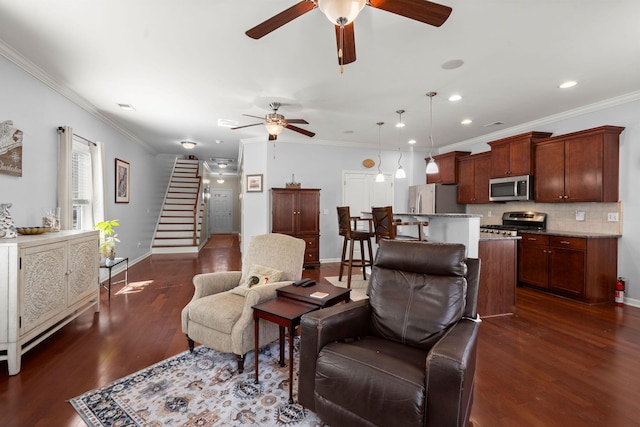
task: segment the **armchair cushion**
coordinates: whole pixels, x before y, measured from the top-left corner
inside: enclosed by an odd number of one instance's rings
[[[236,324],[242,313],[245,304],[245,300],[242,296],[229,292],[223,292],[204,297],[191,302],[189,306],[189,321],[202,325],[207,325],[208,328],[227,334],[231,334],[232,328]]]
[[[250,269],[247,275],[242,277],[238,286],[229,291],[242,296],[246,296],[247,292],[252,288],[269,283],[274,283],[279,282],[283,274],[283,271],[256,264],[254,264]]]

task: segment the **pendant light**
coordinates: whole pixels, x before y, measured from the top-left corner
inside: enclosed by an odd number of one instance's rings
[[[438,166],[432,156],[432,152],[434,148],[433,135],[433,109],[432,105],[433,97],[438,94],[435,92],[429,92],[426,94],[430,99],[430,133],[429,140],[430,138],[431,148],[429,154],[430,159],[427,165],[426,170],[426,174],[435,174],[439,172]]]
[[[402,179],[406,178],[406,174],[401,164],[402,153],[399,145],[398,147],[399,155],[398,164],[398,168],[395,173],[395,178]],[[406,111],[401,109],[396,111],[399,115],[399,122],[395,126],[399,129],[398,134],[399,132],[398,144],[401,139],[402,128],[406,125],[402,122],[402,114]]]
[[[381,165],[381,128],[384,123],[385,122],[376,122],[379,127],[379,149],[378,160],[379,158],[378,165],[378,174],[376,175],[375,182],[384,182],[385,180],[384,174],[382,172],[380,167]]]

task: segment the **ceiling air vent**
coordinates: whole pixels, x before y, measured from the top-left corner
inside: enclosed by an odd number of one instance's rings
[[[501,121],[500,121],[497,121],[484,125],[484,127],[497,126],[503,125],[506,123]]]

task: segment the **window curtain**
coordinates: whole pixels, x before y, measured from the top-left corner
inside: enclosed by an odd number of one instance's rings
[[[72,128],[68,126],[58,127],[59,143],[58,172],[58,205],[60,208],[60,224],[62,230],[69,230],[73,229],[73,184],[72,175],[73,133]],[[92,181],[91,185],[92,191],[92,215],[91,224],[104,220],[106,216],[104,192],[104,144],[99,143],[89,143],[91,159]]]
[[[61,230],[72,230],[72,142],[73,136],[71,126],[58,127],[59,142],[58,165],[58,207],[60,207],[60,222]]]
[[[104,179],[104,144],[100,142],[96,142],[95,144],[90,144],[92,171],[93,196],[92,200],[93,224],[105,220],[106,215],[105,202]]]

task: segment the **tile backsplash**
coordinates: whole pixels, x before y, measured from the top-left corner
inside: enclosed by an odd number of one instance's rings
[[[600,233],[621,235],[623,215],[622,202],[612,203],[546,203],[524,202],[507,202],[476,205],[469,204],[466,209],[467,213],[482,215],[481,225],[501,224],[502,213],[512,211],[532,211],[543,212],[547,214],[547,229],[557,231],[581,231],[593,233]],[[608,221],[609,213],[617,213],[618,221]],[[576,220],[577,213],[584,213],[584,221]]]

